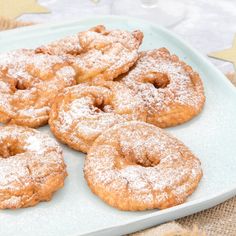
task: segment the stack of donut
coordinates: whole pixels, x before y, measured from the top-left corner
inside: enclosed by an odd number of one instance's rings
[[[196,188],[202,176],[202,171],[200,162],[185,145],[162,129],[184,123],[200,113],[205,101],[203,86],[199,74],[188,65],[164,48],[138,52],[143,39],[143,33],[138,30],[131,32],[123,30],[109,30],[100,25],[85,31],[33,49],[21,49],[0,55],[0,122],[7,124],[0,127],[0,209],[28,207],[51,199],[53,193],[63,186],[67,174],[62,151],[59,144],[52,138],[33,129],[48,124],[52,132],[58,140],[76,150],[87,153],[84,169],[84,175],[91,190],[108,204],[122,210],[143,210],[156,208],[161,209],[183,203]]]

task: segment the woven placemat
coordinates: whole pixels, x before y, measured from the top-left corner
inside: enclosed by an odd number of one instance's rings
[[[0,31],[11,29],[15,28],[20,27],[28,26],[34,24],[31,22],[26,22],[18,21],[10,19],[3,17],[0,16]]]
[[[207,236],[236,236],[236,197],[231,199],[210,209],[182,218],[174,222],[169,223],[158,226],[133,234],[131,236]],[[0,31],[20,27],[31,25],[34,24],[31,22],[23,22],[4,18],[0,16]],[[236,73],[228,73],[227,76],[236,87]]]

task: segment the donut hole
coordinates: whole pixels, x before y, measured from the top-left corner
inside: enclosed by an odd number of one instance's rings
[[[128,159],[132,158],[130,159],[132,160],[128,160],[135,164],[143,167],[152,167],[158,165],[160,163],[160,159],[156,156],[150,156],[149,153],[145,152],[147,153],[142,153],[140,156],[140,153],[135,154],[137,155],[129,156]]]
[[[95,109],[95,112],[98,113],[102,112],[107,113],[111,112],[113,110],[111,105],[104,102],[105,101],[100,102],[96,101],[94,105]]]
[[[153,85],[156,89],[163,88],[167,87],[170,82],[168,75],[166,73],[156,72],[153,72],[146,74],[143,79],[143,82],[148,83],[154,84]]]
[[[27,89],[25,85],[21,83],[19,82],[21,81],[17,81],[16,86],[15,84],[15,89],[18,90],[26,90]]]
[[[146,153],[141,160],[136,160],[136,164],[144,167],[152,167],[158,165],[160,163],[160,159],[155,157],[153,158]]]
[[[153,154],[150,152],[146,150],[140,150],[140,152],[131,148],[123,150],[121,149],[123,148],[119,147],[119,155],[116,159],[115,164],[116,168],[120,169],[124,167],[124,166],[137,165],[144,167],[152,167],[157,166],[160,162],[160,158],[158,154]]]
[[[99,104],[95,104],[96,109],[97,107],[96,112],[105,112],[105,104],[103,103]]]
[[[21,146],[20,142],[16,141],[11,141],[13,142],[6,141],[4,146],[4,143],[2,148],[1,146],[0,153],[0,157],[5,158],[6,158],[17,155],[18,154],[24,153],[26,151],[22,148],[22,144]]]

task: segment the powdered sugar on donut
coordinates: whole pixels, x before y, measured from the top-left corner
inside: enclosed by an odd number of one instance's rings
[[[75,71],[66,61],[63,57],[38,53],[33,50],[27,49],[22,49],[0,55],[0,79],[1,83],[4,83],[4,87],[0,89],[0,95],[1,99],[0,106],[0,114],[2,113],[3,117],[1,120],[4,122],[9,122],[32,127],[37,127],[46,123],[50,109],[51,103],[58,92],[67,87],[75,84]]]
[[[95,193],[108,203],[123,210],[140,210],[156,208],[164,208],[179,204],[185,201],[188,195],[192,193],[196,187],[202,175],[201,165],[198,159],[179,141],[162,130],[146,123],[134,121],[116,125],[111,128],[98,137],[91,148],[85,161],[84,173],[89,185]]]
[[[78,34],[73,35],[69,36],[68,36],[64,38],[54,41],[46,45],[41,46],[36,49],[37,52],[41,52],[50,54],[55,55],[78,55],[82,50],[79,42],[79,38]]]
[[[130,100],[131,95],[125,86],[122,90],[120,90],[114,86],[110,89],[98,86],[78,85],[66,89],[56,100],[51,110],[49,123],[53,133],[62,141],[79,150],[86,151],[90,146],[97,136],[110,127],[118,123],[130,120],[143,119],[142,114],[143,110],[140,103]],[[121,99],[125,101],[123,104],[120,104]],[[86,148],[81,149],[81,146],[86,146]]]
[[[88,31],[80,32],[79,35],[80,40],[80,44],[83,50],[76,58],[74,62],[74,66],[78,72],[77,77],[78,82],[87,82],[96,81],[96,79],[112,80],[121,74],[127,72],[131,66],[135,63],[138,57],[138,53],[137,51],[142,41],[143,34],[139,31],[135,31],[131,33],[127,31],[115,30],[108,31],[102,26],[97,26]]]
[[[122,83],[123,82],[135,89],[140,91],[147,104],[150,108],[154,106],[158,110],[169,110],[169,103],[177,103],[183,105],[191,106],[198,110],[199,110],[199,105],[202,104],[203,96],[203,89],[202,84],[198,75],[188,66],[184,63],[180,61],[176,56],[171,56],[166,49],[157,49],[155,50],[149,51],[141,53],[140,57],[134,68],[130,71],[128,75],[122,78]],[[168,75],[169,83],[163,88],[156,88],[152,82],[145,81],[145,78],[152,77],[158,81],[158,74],[156,77],[154,73],[160,73]]]
[[[0,143],[1,147],[0,154],[0,208],[15,208],[33,205],[40,201],[47,200],[51,198],[52,193],[62,186],[61,185],[60,180],[63,183],[66,173],[64,161],[63,162],[62,150],[55,140],[54,140],[47,135],[35,130],[17,126],[7,126],[3,127],[0,127]],[[52,181],[58,181],[58,186],[51,183]]]

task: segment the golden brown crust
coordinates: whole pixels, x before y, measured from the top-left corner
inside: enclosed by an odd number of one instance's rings
[[[104,26],[100,25],[93,28],[87,31],[81,32],[79,34],[80,45],[82,49],[82,51],[74,60],[73,66],[77,72],[77,83],[88,82],[95,85],[101,80],[112,80],[121,74],[127,72],[131,66],[135,63],[138,58],[138,49],[142,41],[143,35],[142,31],[135,31],[131,33],[127,31],[123,30],[107,30]]]
[[[50,113],[49,123],[52,133],[61,141],[67,144],[74,149],[84,152],[87,152],[94,141],[101,133],[110,127],[118,123],[131,120],[146,120],[146,114],[144,111],[144,107],[141,100],[132,101],[133,93],[124,85],[115,86],[108,88],[96,86],[90,86],[85,84],[81,84],[66,89],[56,98]]]
[[[0,122],[15,124],[31,127],[38,127],[47,124],[51,104],[58,92],[68,86],[71,86],[75,84],[75,71],[62,57],[36,53],[32,50],[23,49],[0,55]]]
[[[123,30],[108,30],[102,25],[98,25],[88,30],[64,38],[36,48],[36,53],[44,53],[52,55],[61,55],[66,56],[68,62],[72,64],[77,74],[77,83],[87,82],[93,85],[97,85],[103,81],[112,80],[130,69],[138,58],[138,49],[142,42],[143,37],[143,33],[138,30],[131,32]]]
[[[142,97],[146,105],[147,115],[147,122],[163,128],[180,124],[185,122],[191,119],[198,114],[199,114],[203,107],[205,100],[203,85],[199,75],[193,71],[191,67],[182,61],[175,55],[171,55],[168,50],[164,48],[160,48],[145,52],[141,52],[139,59],[129,73],[117,79],[120,83],[124,83]]]
[[[37,53],[41,53],[53,55],[59,55],[74,56],[79,55],[82,51],[82,49],[79,42],[79,35],[77,34],[69,36],[68,36],[64,38],[54,41],[46,45],[43,45],[35,49],[35,50]]]
[[[12,208],[10,209],[33,206],[42,201],[49,201],[51,198],[54,192],[63,187],[65,178],[67,175],[65,162],[64,163],[62,150],[58,144],[51,138],[47,135],[33,129],[12,125],[0,127],[0,147],[1,145],[0,154],[0,209]]]
[[[132,211],[158,208],[162,209],[174,206],[185,202],[187,198],[196,188],[202,176],[202,172],[200,162],[184,144],[161,129],[149,124],[143,122],[133,121],[116,125],[106,131],[97,138],[90,149],[85,160],[84,171],[84,175],[91,190],[103,200],[110,205],[119,209]]]

